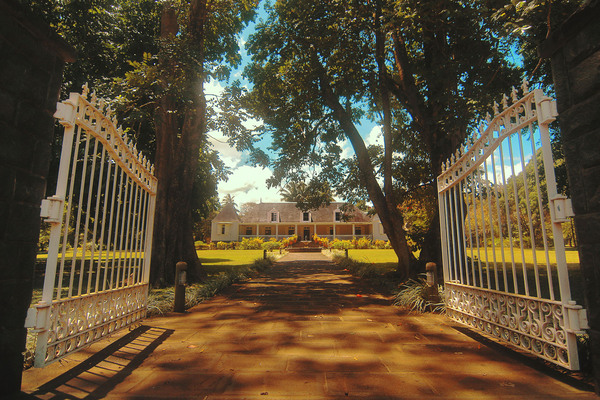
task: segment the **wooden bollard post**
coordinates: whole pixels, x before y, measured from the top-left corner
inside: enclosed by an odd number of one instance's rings
[[[430,262],[426,264],[426,271],[427,283],[429,286],[433,286],[437,285],[437,267],[436,263],[432,262]]]
[[[185,312],[185,288],[187,276],[187,262],[178,262],[176,265],[175,288],[174,303],[174,312]]]
[[[427,300],[432,303],[439,303],[440,299],[438,291],[437,274],[437,266],[435,262],[430,262],[426,264],[426,284],[427,282],[426,294]]]

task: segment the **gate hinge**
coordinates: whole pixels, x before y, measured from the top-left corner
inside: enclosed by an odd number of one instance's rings
[[[568,318],[569,328],[564,330],[571,332],[576,333],[582,333],[583,330],[589,329],[589,327],[586,310],[581,306],[577,305],[575,301],[569,301],[567,305],[564,305],[565,311],[565,317]]]
[[[61,124],[66,127],[72,127],[74,124],[76,113],[76,107],[71,98],[69,100],[62,102],[58,102],[56,105],[56,111],[54,114],[54,118],[58,119]]]
[[[47,329],[50,312],[50,305],[43,302],[41,302],[29,308],[27,314],[24,327],[27,328],[31,328],[37,330],[43,330]]]
[[[53,196],[46,199],[42,199],[40,217],[45,218],[45,222],[54,223],[60,223],[62,219],[64,201],[61,197]]]
[[[559,223],[568,222],[568,217],[573,217],[574,213],[572,207],[571,199],[570,199],[563,195],[558,195],[550,199],[551,204],[553,212],[553,222],[561,222]]]

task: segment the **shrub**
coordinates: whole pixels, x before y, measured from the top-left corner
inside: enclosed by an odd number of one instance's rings
[[[267,242],[264,242],[262,245],[262,249],[269,251],[273,251],[281,248],[282,247],[282,243],[277,241],[273,238]]]
[[[353,248],[352,246],[352,242],[347,240],[343,240],[335,239],[330,243],[330,247],[333,249],[340,250]]]
[[[428,311],[435,312],[444,312],[445,310],[443,287],[439,285],[436,287],[430,287],[424,278],[419,278],[418,280],[410,279],[404,284],[402,285],[400,291],[395,295],[394,305],[403,306],[408,308],[412,311],[415,311],[421,313]]]
[[[264,242],[262,238],[254,238],[250,239],[246,238],[243,238],[241,243],[240,241],[238,248],[244,250],[260,250],[262,247],[263,242]]]
[[[376,240],[372,242],[372,246],[377,249],[384,249],[386,246],[386,242],[382,240]]]
[[[216,244],[216,248],[220,250],[224,250],[228,248],[229,246],[229,244],[225,242],[220,241]]]
[[[213,243],[208,244],[202,241],[195,241],[194,244],[196,250],[207,250],[211,248],[213,244]]]
[[[318,244],[324,248],[329,248],[329,241],[327,238],[323,237],[319,237],[319,236],[315,234],[313,237],[313,241]]]
[[[372,243],[370,239],[363,237],[361,238],[353,241],[356,249],[368,249],[372,248]]]
[[[292,245],[297,242],[298,237],[295,233],[293,236],[286,238],[281,241],[283,248],[288,247]]]

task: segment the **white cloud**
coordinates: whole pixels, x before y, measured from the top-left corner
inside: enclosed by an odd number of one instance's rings
[[[242,153],[238,151],[227,143],[227,139],[219,132],[215,131],[208,132],[208,140],[212,145],[214,149],[218,152],[219,156],[226,166],[230,168],[235,168],[242,159]]]
[[[381,126],[377,125],[375,125],[368,134],[366,138],[364,139],[365,141],[366,146],[372,145],[376,145],[383,146],[384,142],[383,141],[383,136]]]
[[[224,90],[224,86],[220,82],[215,79],[213,79],[208,82],[204,82],[204,89],[205,95],[210,97],[215,96],[219,96],[222,94]]]
[[[280,201],[280,195],[277,188],[273,188],[267,189],[266,184],[266,180],[272,175],[271,170],[258,167],[248,166],[241,166],[233,171],[227,182],[220,182],[218,190],[221,198],[227,194],[231,194],[238,205],[249,202],[275,202]]]

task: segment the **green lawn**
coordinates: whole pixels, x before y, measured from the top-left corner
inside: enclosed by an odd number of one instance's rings
[[[393,249],[349,249],[349,257],[357,261],[372,264],[383,273],[394,270],[397,266],[397,257]]]
[[[480,248],[478,257],[477,247],[473,249],[473,258],[475,259],[479,258],[483,261],[486,261],[486,252],[488,262],[493,262],[495,254],[497,263],[502,263],[502,250],[504,250],[504,258],[506,262],[511,262],[510,246],[503,249],[498,246],[493,250],[490,246],[486,249]],[[566,251],[566,260],[569,267],[578,267],[579,263],[579,255],[577,249],[567,248]],[[533,264],[533,256],[534,252],[530,249],[524,249],[524,257],[526,265]],[[535,254],[538,264],[545,264],[546,261],[545,250],[536,250]],[[514,249],[515,254],[514,258],[516,263],[521,264],[523,258],[521,254],[520,248],[516,247]],[[549,250],[549,259],[551,264],[556,263],[556,256],[554,250]],[[471,258],[471,249],[467,247],[467,256]]]
[[[255,260],[263,257],[263,250],[198,250],[197,253],[200,260],[209,275],[217,274],[220,272],[228,271],[237,268],[251,265]]]

